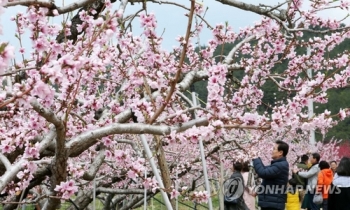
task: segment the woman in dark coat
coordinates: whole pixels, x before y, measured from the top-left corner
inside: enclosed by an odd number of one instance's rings
[[[331,210],[349,210],[350,208],[350,158],[348,157],[343,157],[340,162],[339,165],[336,170],[331,187],[329,191],[328,204],[328,209]]]
[[[233,173],[230,178],[230,179],[226,180],[224,184],[224,188],[225,192],[224,191],[225,203],[224,201],[225,206],[224,210],[249,210],[246,204],[245,203],[243,196],[244,188],[245,188],[243,178],[241,174],[242,169],[243,165],[241,162],[237,161],[236,160],[233,164]]]

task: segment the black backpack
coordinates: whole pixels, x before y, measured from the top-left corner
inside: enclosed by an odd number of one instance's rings
[[[238,204],[240,201],[244,192],[244,183],[243,178],[241,174],[240,174],[236,177],[230,177],[229,179],[225,180],[223,185],[225,186],[223,188],[224,192],[224,203],[227,204]]]

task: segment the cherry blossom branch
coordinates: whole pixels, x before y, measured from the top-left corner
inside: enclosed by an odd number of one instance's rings
[[[206,158],[210,157],[213,153],[214,154],[220,150],[221,146],[225,146],[225,145],[230,143],[230,141],[226,141],[224,142],[220,143],[222,144],[217,145],[209,151],[207,153],[205,157]],[[201,161],[200,157],[198,157],[192,161],[191,164],[197,163],[197,162]]]
[[[200,109],[200,107],[193,107],[186,109],[171,115],[169,115],[158,121],[156,122],[161,123],[169,119],[171,119],[178,116],[183,113],[189,112],[197,109]]]
[[[190,11],[190,8],[187,8],[186,6],[179,4],[175,2],[155,0],[147,0],[147,2],[151,2],[161,4],[159,5],[164,4],[174,5],[180,7],[189,11]],[[208,28],[212,30],[213,28],[203,17],[197,14],[195,15],[200,18],[207,26]],[[132,2],[144,2],[144,0],[135,0]]]
[[[198,81],[203,79],[208,78],[208,72],[206,71],[197,71],[195,72],[193,71],[189,72],[188,72],[182,80],[182,81],[177,84],[177,89],[178,87],[179,91],[184,91],[189,88],[191,84],[195,81]]]
[[[235,45],[226,57],[224,61],[224,63],[229,65],[234,60],[232,59],[234,55],[241,46],[246,43],[251,41],[252,40],[256,37],[255,33],[254,35],[252,35],[248,37],[246,37],[246,38]]]
[[[267,130],[271,129],[271,125],[256,126],[252,126],[239,124],[235,124],[231,125],[223,125],[217,128],[231,128],[244,129],[248,129],[263,130]]]
[[[27,67],[29,68],[24,68],[18,69],[14,71],[7,72],[3,74],[0,74],[0,77],[6,76],[10,76],[14,74],[19,73],[19,72],[33,69],[37,69],[37,67]]]
[[[189,15],[187,29],[185,37],[185,42],[183,48],[182,54],[181,54],[179,63],[178,70],[173,81],[172,81],[170,89],[165,99],[165,101],[162,105],[155,113],[150,120],[150,124],[152,124],[163,111],[168,104],[175,90],[176,85],[178,80],[179,80],[182,70],[182,67],[185,60],[187,48],[188,43],[190,35],[192,25],[192,21],[195,7],[195,0],[191,0],[191,9]]]
[[[267,77],[275,83],[277,87],[281,89],[281,90],[290,91],[297,92],[298,90],[287,88],[285,88],[281,86],[280,85],[272,76],[268,75]]]
[[[37,100],[34,100],[30,102],[30,103],[35,111],[40,115],[45,118],[48,122],[50,122],[55,125],[58,139],[64,139],[65,133],[64,125],[63,121],[58,118],[52,111],[43,107],[39,104]]]
[[[277,17],[281,20],[285,21],[287,18],[287,11],[283,9],[279,9],[279,13],[275,13],[270,10],[272,9],[264,9],[258,6],[251,4],[249,4],[242,2],[234,0],[215,0],[223,4],[229,5],[243,10],[249,11],[262,15],[269,17],[271,17],[271,15],[273,15]]]
[[[178,91],[176,91],[177,96],[178,95],[189,104],[190,107],[193,107],[192,101],[184,94],[182,92]]]
[[[29,93],[33,88],[34,87],[30,87],[30,88],[21,93],[17,94],[11,98],[7,100],[0,104],[0,108],[4,107],[13,102],[18,98],[20,98]]]

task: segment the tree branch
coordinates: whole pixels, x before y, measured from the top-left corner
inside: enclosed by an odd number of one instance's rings
[[[16,163],[17,164],[11,165],[10,170],[6,170],[6,172],[1,176],[0,181],[0,192],[2,192],[9,182],[15,178],[17,173],[21,170],[25,161],[26,160],[22,159],[21,160]]]
[[[75,2],[63,7],[57,7],[54,3],[50,1],[36,0],[14,0],[16,1],[11,1],[6,3],[4,6],[5,7],[22,6],[30,7],[29,6],[33,5],[37,5],[41,7],[47,8],[49,9],[49,13],[48,11],[47,16],[55,16],[55,15],[52,10],[56,9],[58,13],[58,15],[68,13],[85,6],[89,4],[94,2],[96,0],[82,0]]]
[[[34,100],[31,102],[30,103],[35,111],[40,115],[43,117],[49,122],[55,125],[56,129],[64,127],[64,125],[62,121],[50,110],[43,107],[39,104],[37,100]]]
[[[37,100],[32,100],[30,103],[35,111],[49,122],[55,125],[56,131],[56,139],[55,156],[52,161],[50,168],[52,173],[51,180],[51,191],[52,195],[56,195],[55,188],[61,181],[66,181],[67,173],[66,174],[67,166],[67,158],[68,160],[67,150],[65,147],[65,140],[66,130],[63,121],[58,118],[52,111],[43,107],[39,104]],[[44,205],[43,209],[54,209],[60,204],[60,200],[54,197],[49,197],[47,201]]]
[[[229,5],[243,10],[249,11],[262,15],[269,17],[271,17],[271,13],[272,14],[277,17],[281,20],[283,21],[287,20],[287,11],[283,9],[279,9],[279,13],[273,12],[272,13],[271,9],[264,9],[258,6],[251,4],[249,4],[242,2],[234,0],[215,0],[223,4]]]
[[[232,59],[234,55],[241,46],[246,43],[251,41],[252,40],[256,37],[255,33],[254,35],[252,35],[248,37],[247,37],[243,40],[236,44],[226,57],[224,61],[225,64],[230,65],[232,63],[233,59]]]
[[[4,156],[1,152],[0,155],[0,160],[4,165],[7,171],[11,169],[11,164],[9,160],[8,160],[6,156]]]
[[[98,187],[97,189],[96,187],[96,192],[104,193],[119,194],[142,194],[144,193],[144,189],[115,189],[102,187]],[[150,191],[146,192],[148,193],[152,192]]]
[[[95,129],[95,130],[88,131],[81,134],[68,141],[66,146],[69,151],[68,154],[72,157],[79,155],[83,151],[97,142],[97,139],[101,138],[105,136],[116,134],[127,134],[125,133],[134,134],[143,134],[166,135],[170,134],[173,129],[177,132],[182,132],[194,126],[204,126],[208,124],[208,118],[198,118],[200,119],[193,120],[176,126],[158,125],[153,125],[138,123],[121,124],[117,123],[111,124],[105,127]]]
[[[180,58],[179,63],[178,70],[173,81],[172,81],[170,89],[166,96],[165,101],[162,105],[155,113],[150,120],[150,124],[154,123],[158,116],[162,113],[164,109],[168,104],[175,90],[176,85],[178,80],[179,80],[182,70],[182,67],[185,60],[187,49],[189,39],[191,31],[192,22],[195,6],[195,0],[191,0],[191,9],[189,15],[187,29],[184,41],[185,41],[182,52]]]
[[[83,175],[83,179],[88,180],[90,181],[94,179],[96,174],[99,169],[99,168],[102,164],[105,158],[105,148],[102,148],[99,152],[97,156],[94,158],[94,162],[92,164],[91,163],[89,168]]]

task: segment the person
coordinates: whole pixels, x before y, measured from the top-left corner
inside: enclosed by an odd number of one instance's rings
[[[242,170],[242,175],[244,182],[245,188],[243,196],[245,202],[247,206],[250,210],[255,210],[255,203],[256,198],[254,190],[255,185],[255,181],[253,169],[251,169],[248,161],[247,161],[245,162],[244,162]]]
[[[321,193],[322,193],[323,201],[322,206],[322,210],[328,210],[328,194],[332,180],[333,180],[333,173],[331,169],[330,170],[330,165],[325,161],[320,161],[319,164],[320,171],[318,174],[317,188],[316,192]]]
[[[237,202],[233,203],[227,202],[225,198],[224,206],[224,210],[249,210],[246,204],[245,203],[243,196],[244,186],[245,188],[243,178],[241,173],[243,165],[240,161],[234,161],[233,164],[233,173],[230,177],[230,179],[225,181],[224,185],[226,189],[225,190],[225,197],[227,197],[230,199],[238,195]]]
[[[335,174],[335,173],[337,166],[337,162],[333,160],[333,161],[330,162],[330,166],[333,173],[333,177]]]
[[[331,187],[329,192],[328,203],[328,209],[331,210],[349,210],[350,208],[350,158],[348,157],[343,157],[340,161],[338,166],[336,170],[336,173],[332,182]]]
[[[292,179],[293,177],[296,181],[298,190],[299,190],[299,199],[300,205],[301,205],[304,199],[306,188],[307,183],[307,179],[300,176],[294,173],[292,173]],[[307,171],[309,167],[308,165],[308,162],[309,158],[307,154],[305,154],[301,156],[301,162],[297,164],[296,163],[296,167],[300,170],[305,171]]]
[[[293,178],[288,181],[289,185],[288,187],[287,194],[286,210],[300,210],[299,196],[299,192],[297,188],[298,183],[297,183],[296,179]]]
[[[272,160],[271,165],[265,166],[262,162],[260,157],[252,159],[255,171],[262,180],[262,182],[257,191],[258,197],[258,206],[261,207],[261,210],[284,210],[287,197],[285,192],[287,187],[289,172],[289,165],[286,158],[289,149],[289,145],[283,141],[277,140],[274,145],[271,156]]]
[[[302,204],[302,208],[306,208],[309,210],[318,210],[320,209],[318,205],[314,203],[313,202],[313,198],[315,193],[319,171],[320,171],[318,164],[320,159],[320,157],[319,153],[313,153],[311,156],[310,160],[311,166],[308,171],[300,171],[300,169],[295,168],[292,173],[295,173],[300,176],[304,178],[307,178],[307,185],[306,194],[304,200]]]

